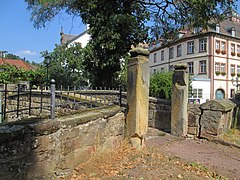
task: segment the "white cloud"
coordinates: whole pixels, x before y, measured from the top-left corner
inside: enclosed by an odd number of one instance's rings
[[[37,55],[37,53],[29,50],[21,50],[23,51],[19,51],[18,50],[17,55],[22,56],[28,56],[31,55],[29,56],[36,55]]]

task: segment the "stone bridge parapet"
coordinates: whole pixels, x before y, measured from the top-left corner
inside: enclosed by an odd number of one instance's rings
[[[69,176],[71,171],[75,168],[77,164],[81,163],[89,159],[93,153],[117,147],[120,141],[124,140],[124,129],[125,117],[122,109],[116,106],[103,109],[104,108],[96,108],[92,110],[72,115],[59,117],[54,120],[49,119],[43,120],[38,119],[25,121],[19,121],[8,123],[4,123],[0,125],[0,177],[4,177],[4,179],[60,179],[60,176]]]

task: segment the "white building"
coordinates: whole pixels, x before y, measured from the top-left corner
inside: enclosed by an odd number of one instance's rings
[[[91,37],[88,33],[89,30],[88,25],[86,29],[86,30],[80,34],[79,35],[65,34],[64,35],[63,29],[61,29],[60,36],[61,37],[60,40],[61,45],[65,44],[69,45],[67,46],[69,47],[75,43],[80,43],[82,48],[84,48],[87,44],[91,38]]]
[[[150,46],[150,58],[149,56],[151,74],[157,71],[167,72],[173,70],[175,64],[184,64],[188,65],[188,70],[192,83],[192,92],[190,92],[189,98],[199,99],[202,103],[209,99],[215,99],[229,98],[233,97],[236,89],[231,79],[236,79],[237,76],[240,76],[240,16],[234,11],[230,11],[226,19],[215,27],[215,29],[210,29],[207,31],[195,28],[193,31],[187,30],[179,32],[178,37],[175,39],[170,41],[160,40]]]

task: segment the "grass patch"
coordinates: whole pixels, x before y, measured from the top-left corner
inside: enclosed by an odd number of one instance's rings
[[[158,136],[165,136],[167,134],[164,132],[160,132],[159,131]]]
[[[240,130],[238,129],[231,129],[229,130],[220,137],[220,139],[226,142],[227,142],[238,145],[240,146]]]

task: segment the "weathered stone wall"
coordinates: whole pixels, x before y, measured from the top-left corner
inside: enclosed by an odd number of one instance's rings
[[[123,140],[125,118],[119,107],[113,107],[106,109],[97,109],[79,114],[58,118],[54,120],[43,120],[23,121],[1,124],[0,127],[0,179],[60,179],[60,175],[67,177],[74,167],[78,164],[89,159],[93,153],[111,148],[116,148],[119,142]]]
[[[191,135],[198,137],[207,138],[217,138],[217,137],[225,132],[232,127],[232,123],[234,120],[237,107],[239,102],[235,100],[224,99],[222,100],[211,100],[201,105],[197,105],[189,104],[188,109],[188,134]]]
[[[201,110],[202,108],[202,113],[200,123],[201,132],[200,133],[200,137],[210,138],[212,137],[216,137],[227,131],[227,130],[231,128],[233,113],[234,109],[238,105],[228,99],[223,99],[221,100],[212,100],[205,103],[200,106]]]
[[[199,123],[201,115],[201,111],[200,106],[199,104],[188,104],[188,134],[197,137],[199,134],[200,127]]]
[[[170,132],[171,130],[171,102],[167,100],[162,99],[150,98],[149,101],[149,126],[152,127],[162,130],[166,132]]]

